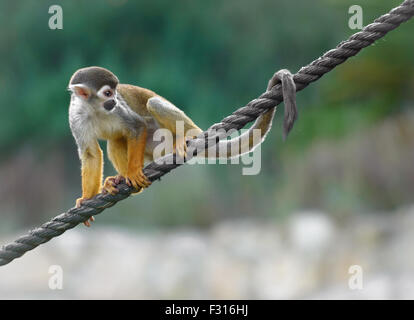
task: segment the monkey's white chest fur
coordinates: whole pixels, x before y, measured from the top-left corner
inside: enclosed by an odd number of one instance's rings
[[[121,135],[124,127],[126,127],[122,125],[122,119],[118,115],[112,114],[98,114],[94,117],[93,117],[91,122],[93,129],[94,133],[98,139],[106,140],[118,136],[116,135]]]

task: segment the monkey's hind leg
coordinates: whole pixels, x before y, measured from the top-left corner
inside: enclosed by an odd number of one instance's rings
[[[127,173],[125,176],[126,183],[130,186],[132,186],[137,189],[137,192],[140,192],[144,188],[148,187],[152,182],[145,176],[143,172],[144,158],[146,143],[147,134],[146,129],[143,129],[141,133],[137,136],[131,136],[127,138]]]
[[[184,112],[168,101],[160,97],[153,97],[147,101],[147,109],[154,117],[163,128],[170,130],[174,137],[174,144],[173,149],[180,157],[185,158],[186,156],[187,147],[186,140],[189,138],[194,137],[201,133],[202,131]]]

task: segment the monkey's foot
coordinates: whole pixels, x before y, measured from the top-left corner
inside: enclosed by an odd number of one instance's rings
[[[140,190],[147,187],[152,183],[144,174],[141,168],[137,173],[127,175],[125,178],[126,182],[128,186],[132,186],[138,190],[138,192],[142,191]]]
[[[90,200],[86,198],[78,198],[76,201],[76,208],[78,208],[82,205],[85,200]],[[88,220],[84,222],[84,225],[88,227],[92,226],[90,224],[90,222],[96,221],[95,220],[95,219],[92,215]]]
[[[91,226],[90,222],[94,222],[95,220],[96,219],[92,216],[88,219],[90,220],[85,221],[84,224],[86,227],[90,227]]]
[[[118,193],[120,191],[117,189],[117,185],[126,180],[121,176],[119,175],[115,176],[110,176],[105,179],[102,189],[102,192],[105,194],[109,194],[107,193],[114,195]]]

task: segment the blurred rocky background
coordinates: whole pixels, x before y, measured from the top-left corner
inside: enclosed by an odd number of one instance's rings
[[[242,176],[243,165],[187,165],[171,173],[143,193],[126,200],[100,214],[91,230],[80,226],[4,267],[0,267],[0,298],[316,298],[414,298],[412,235],[414,196],[414,24],[411,20],[297,95],[300,117],[286,143],[282,141],[281,106],[271,133],[261,148],[261,172],[256,176]],[[66,87],[72,73],[81,66],[98,65],[111,69],[122,81],[153,89],[180,107],[202,128],[206,128],[262,93],[275,70],[287,68],[294,72],[353,33],[348,26],[348,8],[356,3],[348,0],[332,1],[267,0],[157,1],[7,1],[0,2],[0,245],[8,242],[71,207],[80,193],[80,165],[67,120],[69,97]],[[362,2],[365,24],[399,4],[399,0],[367,0]],[[54,292],[48,288],[49,265],[61,265],[64,272],[64,290]],[[48,30],[48,7],[58,3],[63,7],[64,30]],[[349,290],[349,270],[353,264],[363,267],[364,290]],[[105,175],[114,173],[106,160]]]
[[[0,269],[0,299],[217,299],[414,299],[414,259],[411,248],[414,241],[414,207],[408,207],[386,215],[369,214],[355,217],[339,222],[326,213],[317,211],[299,211],[281,225],[271,224],[264,221],[235,219],[221,222],[203,231],[194,228],[166,229],[136,232],[130,229],[98,226],[90,230],[78,228],[39,248],[20,259]],[[63,289],[51,290],[48,285],[55,272],[49,267],[59,265],[63,272]],[[354,273],[350,267],[356,265],[362,269],[360,290],[348,285]]]

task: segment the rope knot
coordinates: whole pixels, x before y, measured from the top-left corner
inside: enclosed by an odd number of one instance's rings
[[[280,83],[282,87],[282,91],[284,106],[284,114],[283,135],[283,139],[286,139],[294,124],[298,116],[298,112],[296,104],[296,85],[293,79],[293,75],[288,69],[283,69],[276,72],[273,76],[268,82],[267,91],[269,91],[276,85]]]

